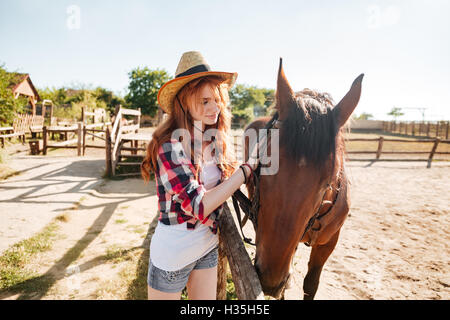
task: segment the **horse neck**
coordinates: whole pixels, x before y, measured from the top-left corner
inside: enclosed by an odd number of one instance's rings
[[[345,155],[346,157],[345,143],[343,133],[343,129],[340,129],[336,137],[336,143],[335,162],[333,166],[334,167],[331,179],[331,183],[338,183],[339,180],[341,180],[343,175],[345,175]]]

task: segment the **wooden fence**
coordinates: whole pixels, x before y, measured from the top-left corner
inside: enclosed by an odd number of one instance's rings
[[[83,155],[85,155],[85,151],[87,147],[92,148],[98,148],[102,149],[105,148],[105,145],[88,144],[86,140],[87,136],[90,136],[93,142],[96,138],[106,141],[106,130],[107,126],[111,125],[111,122],[106,122],[106,110],[99,108],[94,109],[94,112],[88,112],[86,107],[82,107],[82,120],[83,126],[82,145]],[[90,119],[93,123],[88,124]]]
[[[97,123],[86,125],[81,122],[77,122],[79,123],[68,126],[43,126],[43,155],[46,155],[49,148],[70,148],[77,149],[77,156],[85,155],[86,148],[99,148],[104,149],[106,145],[102,144],[100,145],[90,144],[86,141],[87,136],[91,136],[93,141],[95,137],[105,141],[106,129],[110,123]],[[60,142],[50,142],[49,135],[54,134],[64,135],[66,139]],[[67,139],[68,133],[74,133],[74,137],[71,139]],[[39,154],[39,150],[38,152],[33,154]],[[101,130],[96,128],[101,127]]]
[[[347,154],[376,154],[375,159],[363,159],[351,158],[348,160],[365,161],[374,161],[372,160],[381,161],[428,161],[427,167],[430,168],[434,155],[439,154],[450,155],[450,152],[437,152],[436,150],[439,144],[439,143],[443,143],[450,144],[450,140],[441,140],[440,138],[430,139],[415,139],[411,140],[405,139],[396,139],[384,138],[382,135],[378,138],[354,138],[346,139],[346,141],[366,141],[364,142],[372,141],[378,141],[378,146],[376,151],[347,151]],[[430,151],[383,151],[383,142],[390,142],[413,143],[432,143],[433,145]],[[381,159],[381,154],[428,154],[428,158],[426,159]]]
[[[83,122],[78,122],[77,124],[70,126],[65,127],[61,126],[48,126],[50,127],[44,126],[43,129],[43,155],[47,155],[47,148],[77,148],[77,155],[81,156],[82,148],[82,144]],[[75,133],[76,138],[71,139],[60,142],[55,142],[51,144],[48,138],[50,133],[54,134],[55,133],[62,134],[66,135],[71,132]]]
[[[445,139],[449,139],[449,121],[424,122],[412,121],[407,122],[387,121],[383,121],[383,131],[388,132],[401,134],[415,136],[435,137],[439,137]]]
[[[17,114],[13,121],[13,127],[0,127],[0,138],[1,148],[5,147],[5,139],[9,140],[18,136],[22,143],[24,144],[26,140],[26,133],[31,133],[32,138],[36,137],[36,135],[42,131],[44,120],[44,116],[39,116],[28,114]]]

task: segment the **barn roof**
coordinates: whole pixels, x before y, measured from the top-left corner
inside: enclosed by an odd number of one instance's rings
[[[11,78],[9,86],[15,94],[16,89],[22,84],[22,83],[27,82],[34,95],[35,100],[39,101],[40,99],[39,95],[30,78],[29,74],[24,73],[10,72],[8,73],[12,75],[12,80]]]

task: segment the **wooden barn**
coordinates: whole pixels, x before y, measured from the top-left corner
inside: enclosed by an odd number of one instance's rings
[[[29,74],[19,73],[11,73],[13,76],[11,81],[10,86],[15,98],[17,98],[21,95],[28,97],[30,104],[32,108],[32,115],[36,115],[36,104],[40,99],[39,95],[31,80]],[[46,111],[42,110],[44,114],[44,112]]]

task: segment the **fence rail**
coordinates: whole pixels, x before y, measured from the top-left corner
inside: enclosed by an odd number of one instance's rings
[[[83,124],[84,123],[80,122],[77,124],[69,127],[53,126],[48,127],[46,126],[43,127],[43,155],[46,155],[49,148],[76,148],[78,156],[81,156],[82,144],[82,140]],[[72,132],[76,134],[76,138],[60,142],[52,143],[50,146],[48,137],[50,133],[66,134]],[[76,144],[75,146],[71,144]]]
[[[348,159],[351,160],[362,161],[367,160],[371,161],[375,160],[380,161],[428,161],[427,167],[430,168],[434,155],[439,154],[450,155],[450,152],[437,152],[436,150],[439,144],[439,143],[443,143],[450,144],[450,140],[441,140],[440,138],[430,139],[416,139],[412,140],[404,139],[396,139],[384,138],[382,135],[378,138],[350,138],[345,140],[350,142],[355,141],[378,141],[378,146],[376,151],[369,151],[365,150],[355,151],[347,151],[347,154],[376,154],[375,159],[356,159],[358,158]],[[434,143],[430,151],[383,151],[383,146],[384,142],[390,142],[413,143]],[[381,159],[381,154],[429,154],[428,159]]]
[[[387,132],[396,133],[407,135],[418,136],[435,137],[439,137],[449,139],[449,133],[450,121],[437,121],[433,122],[429,121],[428,122],[422,121],[411,121],[407,122],[405,121],[401,122],[393,121],[383,121],[383,131]]]

